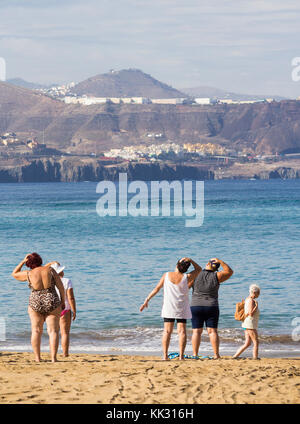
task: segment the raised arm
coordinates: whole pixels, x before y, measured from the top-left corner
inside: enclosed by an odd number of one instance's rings
[[[62,309],[65,309],[65,292],[64,287],[59,276],[53,268],[52,267],[50,272],[51,272],[53,276],[55,281],[55,285],[56,285],[58,289],[60,294],[61,302]]]
[[[211,259],[217,262],[222,266],[223,270],[218,272],[217,273],[218,282],[221,283],[227,280],[232,276],[234,271],[230,268],[230,266],[223,261],[219,259],[215,258]]]
[[[19,263],[13,271],[11,275],[16,279],[23,282],[27,280],[27,271],[21,271],[22,268],[26,262],[27,260],[27,256],[29,255],[26,255],[24,259]]]
[[[201,266],[199,265],[194,261],[190,258],[183,258],[183,260],[188,261],[193,265],[194,269],[193,271],[187,274],[188,278],[188,287],[191,288],[194,283],[194,282],[196,278],[202,270]]]
[[[141,306],[140,308],[140,312],[142,312],[144,308],[148,307],[148,303],[152,297],[154,297],[160,290],[163,286],[165,277],[165,275],[164,273],[156,287],[153,290],[147,297],[144,302]]]

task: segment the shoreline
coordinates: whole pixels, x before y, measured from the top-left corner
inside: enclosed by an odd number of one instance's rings
[[[150,356],[160,356],[162,353],[161,341],[162,331],[162,327],[122,327],[122,328],[91,330],[85,330],[77,331],[72,328],[70,336],[70,352],[74,354],[103,354],[130,355],[137,356],[141,355]],[[261,328],[259,334],[259,355],[268,358],[295,358],[300,357],[300,343],[292,339],[292,334],[281,333],[278,329],[275,331]],[[219,327],[220,347],[220,352],[221,356],[231,356],[236,352],[237,348],[244,343],[244,333],[242,329],[238,328]],[[31,332],[28,330],[16,335],[8,334],[5,341],[0,342],[0,351],[15,352],[32,352],[32,347],[30,341]],[[203,334],[199,353],[203,355],[212,355],[212,349],[208,335]],[[169,348],[169,352],[178,352],[178,335],[176,330],[172,336]],[[42,352],[49,352],[49,339],[46,331],[44,327],[41,348]],[[192,333],[190,327],[187,330],[187,343],[185,351],[186,354],[192,354],[192,348],[191,341]],[[252,354],[251,348],[245,351],[243,355],[249,358]],[[61,345],[58,350],[61,352]]]
[[[1,352],[0,357],[0,404],[7,404],[114,404],[263,404],[287,404],[300,403],[299,389],[300,381],[299,363],[300,358],[262,358],[258,361],[247,358],[236,360],[226,357],[220,360],[191,360],[179,361],[178,358],[165,362],[157,356],[83,354],[72,354],[66,359],[59,354],[57,363],[51,363],[49,354],[43,353],[44,361],[38,363],[34,362],[32,354],[15,352]]]
[[[160,359],[162,355],[162,350],[161,352],[155,351],[133,351],[127,350],[121,351],[117,349],[100,350],[102,349],[90,351],[79,349],[73,349],[70,346],[70,356],[75,355],[97,355],[128,356],[137,357],[141,356],[150,357],[156,357]],[[272,353],[270,356],[266,356],[266,352],[262,352],[264,359],[300,359],[300,353],[292,354],[288,354],[280,352],[272,351]],[[1,353],[33,354],[32,350],[28,349],[21,350],[17,350],[12,347],[11,349],[1,349],[0,345],[0,359],[1,357]],[[252,355],[252,350],[251,348],[242,354],[241,359],[251,359]],[[41,355],[49,355],[49,348],[47,345],[46,347],[42,346]],[[226,351],[223,355],[221,351],[221,359],[226,358],[230,360],[231,356]],[[202,352],[201,354],[205,356],[212,356],[214,352]],[[185,354],[192,355],[192,349],[186,349]],[[169,353],[178,351],[178,348],[173,350],[169,348]],[[59,347],[58,355],[62,356],[62,352]]]

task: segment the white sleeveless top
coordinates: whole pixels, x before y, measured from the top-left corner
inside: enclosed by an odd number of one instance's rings
[[[260,312],[258,308],[257,308],[252,317],[251,316],[247,316],[245,320],[242,322],[242,326],[243,328],[252,329],[257,329],[258,327],[259,316]],[[246,315],[249,312],[251,299],[252,298],[247,298],[245,302],[244,310]]]
[[[169,273],[166,273],[164,283],[164,298],[162,311],[161,316],[165,318],[191,319],[192,317],[189,302],[189,292],[187,275],[184,275],[180,283],[176,285],[169,280]]]

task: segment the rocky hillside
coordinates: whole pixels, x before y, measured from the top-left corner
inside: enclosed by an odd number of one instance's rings
[[[56,84],[45,85],[27,81],[21,78],[11,78],[13,79],[8,79],[6,82],[13,85],[20,87],[31,89],[36,89],[49,88]]]
[[[0,82],[0,134],[7,132],[15,132],[20,137],[35,137],[38,142],[46,143],[48,147],[79,154],[95,152],[100,153],[113,147],[154,142],[146,136],[150,133],[161,133],[167,139],[178,143],[191,142],[216,143],[241,150],[245,148],[249,151],[268,154],[278,152],[300,152],[300,101],[290,100],[278,102],[235,105],[217,105],[213,106],[189,105],[132,105],[128,104],[118,105],[107,104],[86,106],[78,105],[68,105],[27,89]]]
[[[96,75],[88,79],[77,84],[71,91],[78,95],[84,95],[100,97],[138,97],[161,98],[176,98],[185,97],[186,95],[179,91],[155,79],[149,75],[137,69],[127,69],[129,70],[113,71],[113,70],[108,73]]]

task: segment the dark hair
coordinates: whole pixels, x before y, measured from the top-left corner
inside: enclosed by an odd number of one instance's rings
[[[41,256],[37,253],[33,252],[27,256],[26,265],[29,268],[33,269],[42,265],[42,261],[43,263]]]
[[[210,264],[213,271],[217,271],[219,269],[220,265],[220,263],[215,261],[210,261]]]
[[[188,261],[180,261],[180,259],[177,263],[177,267],[179,271],[179,272],[184,273],[187,271],[190,265],[190,262]]]

